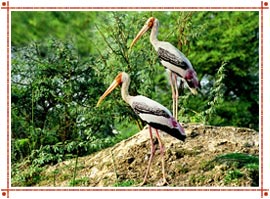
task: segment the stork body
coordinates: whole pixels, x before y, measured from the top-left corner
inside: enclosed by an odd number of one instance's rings
[[[191,63],[185,55],[174,46],[168,42],[160,41],[157,39],[159,23],[158,19],[152,17],[147,20],[147,22],[139,32],[132,42],[130,48],[134,45],[139,38],[149,29],[151,28],[150,41],[157,53],[161,63],[165,68],[169,70],[170,76],[169,74],[172,91],[173,105],[173,115],[177,121],[178,105],[178,92],[177,77],[180,77],[187,85],[193,94],[197,94],[197,89],[200,85],[198,80],[197,75]]]
[[[146,97],[141,95],[135,96],[130,96],[128,93],[128,88],[130,83],[130,79],[128,74],[124,72],[119,73],[113,82],[100,98],[97,105],[99,105],[104,98],[114,89],[119,85],[122,84],[121,93],[123,100],[131,106],[131,107],[138,116],[149,125],[149,129],[151,149],[151,154],[145,176],[142,184],[145,184],[149,171],[151,165],[152,159],[155,153],[155,148],[153,142],[152,132],[152,128],[155,129],[159,144],[162,158],[162,166],[163,180],[163,184],[167,184],[166,183],[164,160],[164,147],[162,143],[159,135],[158,130],[161,130],[180,140],[184,141],[186,137],[184,130],[182,127],[175,119],[167,108],[157,102]]]

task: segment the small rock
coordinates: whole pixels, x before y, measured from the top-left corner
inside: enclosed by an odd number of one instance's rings
[[[189,136],[189,137],[194,138],[200,135],[198,134],[200,133],[193,131],[192,131],[190,135]]]
[[[92,168],[89,178],[90,177],[91,178],[95,177],[97,173],[99,170],[95,167]]]

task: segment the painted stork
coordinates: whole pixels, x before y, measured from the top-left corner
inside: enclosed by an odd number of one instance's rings
[[[164,159],[164,151],[165,149],[161,141],[158,130],[161,130],[180,140],[184,141],[186,137],[185,131],[179,123],[175,119],[167,108],[157,102],[146,97],[141,95],[135,96],[129,96],[128,90],[130,82],[130,78],[128,74],[124,72],[120,72],[116,77],[112,83],[100,98],[97,104],[97,107],[106,96],[114,90],[117,86],[122,84],[121,93],[123,100],[131,106],[131,107],[138,116],[149,125],[149,129],[151,149],[151,153],[150,157],[145,176],[141,185],[145,185],[149,171],[153,157],[155,153],[155,149],[153,141],[152,128],[155,130],[159,145],[162,159],[162,166],[163,180],[162,185],[168,184],[166,180],[165,174]]]
[[[150,41],[156,51],[157,51],[160,61],[165,68],[169,70],[170,84],[171,84],[173,103],[173,115],[177,121],[178,113],[178,95],[177,76],[181,77],[181,81],[186,82],[186,84],[193,94],[197,94],[197,90],[200,86],[196,73],[191,63],[183,53],[178,50],[178,49],[168,42],[160,41],[157,39],[159,23],[158,19],[152,17],[147,20],[145,24],[131,43],[130,48],[131,49],[138,39],[151,28]]]

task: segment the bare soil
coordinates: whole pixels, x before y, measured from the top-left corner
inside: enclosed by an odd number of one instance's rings
[[[243,154],[249,157],[250,155],[255,156],[259,156],[259,136],[258,132],[247,128],[225,127],[218,127],[193,124],[184,125],[187,136],[186,142],[180,141],[164,133],[160,132],[162,141],[165,146],[165,168],[167,175],[168,186],[179,187],[202,186],[258,186],[259,175],[257,170],[251,170],[243,165],[239,165],[239,160],[221,161],[217,161],[219,156],[231,153]],[[142,182],[148,162],[150,154],[150,145],[148,127],[133,136],[113,146],[88,156],[78,158],[77,171],[75,181],[75,186],[100,187],[123,186],[136,186]],[[42,180],[35,186],[70,186],[73,178],[75,165],[75,158],[52,166],[49,166],[39,175],[47,177]],[[156,186],[162,178],[161,159],[157,140],[155,137],[155,145],[157,150],[151,167],[150,172],[146,186]]]

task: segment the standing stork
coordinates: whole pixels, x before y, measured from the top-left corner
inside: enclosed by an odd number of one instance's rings
[[[157,102],[146,97],[141,95],[135,96],[129,96],[128,90],[130,82],[130,78],[128,74],[124,72],[120,72],[116,77],[112,83],[100,98],[97,104],[97,107],[105,97],[114,90],[117,86],[122,84],[121,93],[123,100],[131,106],[131,107],[138,116],[149,125],[149,129],[151,148],[151,153],[150,157],[145,176],[141,185],[145,184],[147,179],[152,160],[155,153],[155,149],[153,141],[152,128],[155,129],[161,153],[162,159],[162,165],[163,181],[162,185],[167,184],[165,173],[164,158],[164,151],[165,149],[161,141],[158,130],[161,130],[180,140],[184,141],[186,137],[184,130],[182,127],[175,119],[167,108]]]
[[[145,24],[131,43],[130,48],[134,45],[139,38],[151,28],[150,41],[154,48],[157,52],[161,62],[164,67],[169,70],[170,84],[171,84],[173,103],[173,115],[177,121],[178,113],[178,95],[177,76],[179,76],[187,85],[193,94],[197,94],[197,90],[200,86],[196,73],[191,63],[183,53],[178,50],[178,49],[168,42],[160,41],[157,39],[159,23],[158,19],[152,17],[147,20]]]

